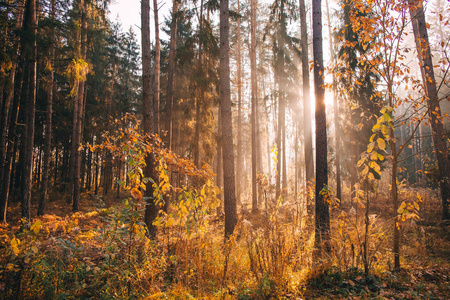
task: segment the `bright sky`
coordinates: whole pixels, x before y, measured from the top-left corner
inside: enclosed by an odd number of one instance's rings
[[[140,0],[113,0],[109,7],[111,21],[117,21],[118,19],[122,26],[122,31],[128,31],[130,27],[132,27],[140,46],[141,34],[140,30],[141,18],[140,10],[141,2]],[[161,25],[164,21],[164,18],[170,16],[170,11],[172,7],[172,1],[168,0],[158,0],[160,8],[159,13],[159,21]],[[151,32],[151,38],[153,43],[154,36],[153,1],[149,1],[151,2],[151,18],[150,22]],[[160,30],[161,38],[166,39],[165,33]]]

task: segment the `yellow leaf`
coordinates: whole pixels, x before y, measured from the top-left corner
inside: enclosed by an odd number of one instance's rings
[[[370,142],[367,148],[367,152],[369,153],[372,152],[373,148],[374,150],[375,142],[372,142],[371,144]]]
[[[371,154],[370,159],[374,161],[377,160],[378,156],[378,153],[375,151],[374,150]]]
[[[40,220],[38,220],[30,227],[30,231],[31,230],[37,235],[42,227],[42,224]]]
[[[378,138],[377,141],[378,148],[381,150],[385,150],[386,147],[385,140],[381,138]]]
[[[174,219],[171,217],[167,220],[166,225],[166,227],[170,227],[174,225],[175,223]]]
[[[38,253],[38,249],[34,244],[31,248],[31,249],[34,253]]]
[[[142,198],[142,194],[137,188],[133,188],[130,193],[131,193],[131,196],[136,200],[141,200]]]
[[[361,173],[362,176],[365,176],[369,171],[369,167],[367,166],[365,166],[365,167]]]
[[[20,253],[20,249],[18,247],[20,244],[20,240],[19,240],[15,238],[14,237],[11,241],[11,248],[13,252],[16,256]]]

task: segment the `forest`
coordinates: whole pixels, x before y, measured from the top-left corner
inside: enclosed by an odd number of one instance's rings
[[[126,0],[0,0],[0,299],[450,299],[450,2],[441,0],[171,0],[141,0],[135,27],[123,28],[119,19],[111,17],[110,6]]]

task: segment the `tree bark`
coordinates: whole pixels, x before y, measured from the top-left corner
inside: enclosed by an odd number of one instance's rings
[[[330,251],[330,228],[329,209],[328,205],[325,201],[322,191],[328,184],[327,169],[327,139],[326,116],[326,111],[324,97],[325,92],[324,87],[324,72],[323,57],[322,34],[322,23],[321,0],[313,0],[313,45],[314,67],[314,81],[315,103],[316,110],[315,114],[316,134],[316,182],[315,195],[316,199],[315,204],[315,213],[316,211],[315,222],[316,246],[328,252]]]
[[[197,84],[196,103],[196,109],[195,118],[196,122],[195,127],[195,144],[194,163],[197,168],[200,168],[200,150],[201,146],[200,143],[201,119],[201,108],[203,97],[203,83],[201,82]],[[203,7],[204,1],[202,0],[200,1],[199,32],[199,39],[198,68],[198,76],[203,76],[203,46],[202,42],[203,30]]]
[[[326,6],[328,27],[329,41],[329,45],[331,57],[331,64],[333,69],[332,76],[332,89],[334,112],[334,116],[333,123],[334,121],[335,144],[335,158],[336,180],[336,198],[340,200],[341,198],[341,181],[340,158],[340,139],[339,116],[339,111],[338,107],[336,81],[334,69],[336,66],[336,61],[333,44],[333,35],[332,35],[330,18],[328,0],[326,0]]]
[[[149,0],[141,0],[141,28],[142,50],[142,60],[143,100],[143,127],[144,133],[150,135],[154,133],[154,125],[153,102],[151,87],[151,62],[150,39],[150,7]],[[153,194],[154,189],[151,182],[149,182],[146,187],[145,196],[148,197],[146,201],[145,215],[144,219],[148,229],[149,235],[153,238],[155,238],[157,229],[153,224],[158,212],[154,199]],[[146,166],[144,169],[144,177],[156,180],[156,164],[154,152],[147,152],[145,158]]]
[[[22,216],[28,223],[30,220],[31,193],[32,185],[32,174],[34,138],[36,93],[37,62],[36,58],[37,54],[36,43],[37,21],[36,14],[36,0],[28,0],[26,6],[24,29],[28,34],[29,39],[24,46],[24,50],[28,55],[29,72],[28,95],[25,109],[26,113],[25,118],[26,130],[24,144],[23,184],[22,205]]]
[[[257,95],[257,85],[256,50],[256,18],[257,0],[251,0],[251,38],[250,51],[251,73],[251,128],[252,168],[252,211],[254,212],[258,210],[258,206],[257,175],[257,138],[256,117]]]
[[[174,92],[175,70],[176,68],[175,63],[176,49],[177,27],[177,17],[178,7],[179,3],[178,0],[173,0],[172,16],[171,29],[170,46],[169,53],[168,78],[167,89],[166,112],[165,128],[167,131],[165,142],[167,148],[172,149],[172,120],[172,116]]]
[[[442,117],[439,103],[439,99],[433,67],[432,59],[425,18],[422,0],[408,0],[416,45],[417,49],[422,77],[424,83],[431,126],[433,143],[435,150],[439,173],[439,180],[442,203],[442,220],[450,220],[450,212],[449,208],[450,202],[450,163],[448,156],[447,139],[445,135],[442,121]]]
[[[222,133],[223,157],[224,179],[224,199],[225,221],[225,238],[227,238],[232,234],[237,223],[235,184],[234,155],[233,146],[232,121],[231,110],[230,87],[229,45],[229,4],[228,0],[220,0],[220,7],[220,78],[219,93],[222,118]]]
[[[243,155],[242,142],[242,80],[241,57],[241,18],[239,17],[237,20],[237,62],[236,60],[237,68],[237,86],[238,92],[237,115],[237,149],[236,168],[237,166],[236,175],[236,189],[237,203],[242,204],[241,200],[242,184]],[[237,12],[240,16],[241,10],[239,0],[237,0]]]
[[[158,14],[159,10],[158,5],[158,0],[153,0],[154,13],[155,33],[155,60],[154,83],[154,97],[153,101],[154,111],[154,132],[159,134],[159,121],[160,99],[160,48],[159,25],[159,18]]]
[[[308,41],[307,28],[306,15],[305,0],[299,0],[301,28],[301,37],[302,75],[303,89],[302,87],[303,95],[303,116],[304,114],[303,123],[305,161],[306,182],[311,182],[314,178],[314,161],[313,156],[312,133],[311,108],[310,99],[309,67],[308,48]]]
[[[76,111],[74,108],[74,124],[73,143],[74,147],[72,148],[73,152],[73,173],[72,210],[75,212],[79,210],[80,186],[81,162],[81,154],[80,147],[82,140],[82,135],[84,107],[85,83],[85,78],[80,80],[76,97]],[[87,56],[87,4],[86,0],[80,1],[81,32],[81,43],[79,55],[82,60],[85,61]]]
[[[54,29],[51,29],[50,36],[51,34],[51,43],[49,51],[50,66],[49,73],[47,79],[47,88],[46,86],[47,97],[46,128],[45,126],[44,157],[44,164],[42,186],[42,192],[39,203],[38,210],[38,215],[44,215],[47,197],[50,168],[51,141],[52,131],[52,114],[53,92],[53,76],[54,78],[53,64],[55,56],[54,45]],[[51,17],[54,22],[55,19],[55,0],[51,0]]]

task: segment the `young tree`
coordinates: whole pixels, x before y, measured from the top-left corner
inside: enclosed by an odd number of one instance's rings
[[[224,200],[225,222],[225,238],[227,238],[232,234],[237,223],[235,184],[234,155],[233,146],[232,121],[231,114],[230,83],[229,48],[229,4],[228,0],[221,0],[220,3],[220,87],[220,108],[222,119],[222,136],[224,179]]]

